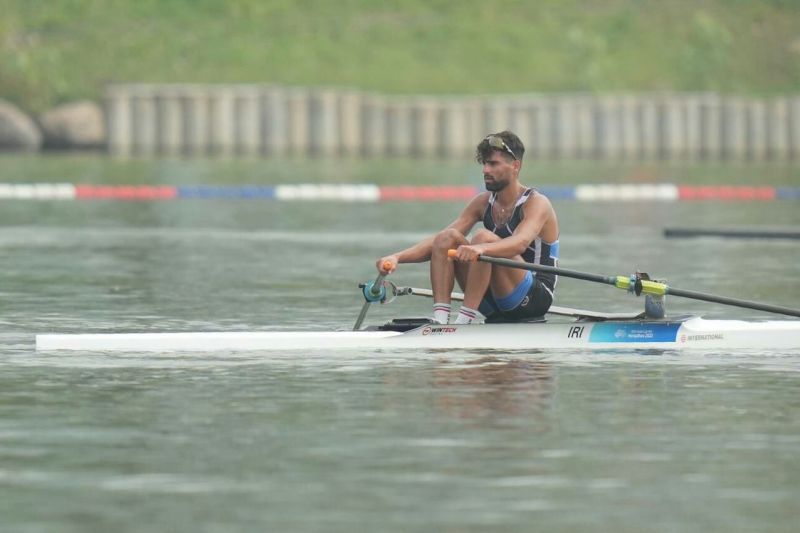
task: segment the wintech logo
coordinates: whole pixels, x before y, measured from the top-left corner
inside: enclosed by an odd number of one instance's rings
[[[423,336],[432,335],[438,335],[457,332],[457,328],[453,327],[443,326],[432,327],[434,326],[426,326],[421,333]]]

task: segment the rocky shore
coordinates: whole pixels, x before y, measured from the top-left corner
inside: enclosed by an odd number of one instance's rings
[[[31,116],[10,102],[0,99],[0,151],[38,152],[44,150],[85,150],[104,149],[106,144],[106,130],[103,110],[99,104],[86,100],[62,104],[37,116]]]

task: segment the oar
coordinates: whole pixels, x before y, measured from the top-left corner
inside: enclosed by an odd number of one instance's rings
[[[498,258],[481,255],[476,260],[507,267],[546,273],[610,285],[630,292],[634,292],[638,295],[642,293],[654,295],[670,295],[722,304],[779,314],[800,317],[800,310],[779,306],[682,289],[671,287],[666,284],[650,280],[641,279],[634,276],[607,276],[518,261],[502,258]],[[455,257],[457,252],[453,249],[448,251],[448,257]]]
[[[363,288],[363,294],[366,300],[358,316],[354,326],[353,331],[359,330],[362,324],[371,303],[382,300],[386,294],[383,282],[385,275],[380,273],[376,278],[374,282],[365,284]],[[392,264],[387,261],[383,265],[384,270],[390,269]]]

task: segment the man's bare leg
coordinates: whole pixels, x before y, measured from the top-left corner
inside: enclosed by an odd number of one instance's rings
[[[524,279],[526,272],[522,270],[495,266],[489,263],[479,262],[470,265],[464,289],[465,295],[464,302],[455,323],[469,323],[475,318],[478,309],[488,289],[491,289],[493,295],[500,297],[508,296]],[[480,230],[473,238],[471,244],[481,244],[500,241],[500,237],[487,230]],[[515,259],[521,260],[521,256]]]
[[[449,249],[468,243],[467,239],[458,231],[451,229],[446,229],[436,235],[433,243],[430,264],[430,275],[434,304],[434,317],[438,322],[447,323],[449,316],[451,301],[451,296],[457,276],[460,284],[466,279],[466,270],[470,265],[457,264],[448,257],[447,253]]]
[[[493,265],[489,263],[480,262],[476,262],[469,265],[465,283],[463,286],[465,295],[464,300],[454,323],[461,324],[467,324],[472,322],[479,314],[478,309],[483,298],[490,285],[493,269]],[[470,244],[481,244],[499,241],[500,237],[487,230],[480,230],[473,237]]]

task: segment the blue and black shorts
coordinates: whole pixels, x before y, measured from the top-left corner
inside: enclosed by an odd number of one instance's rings
[[[478,309],[486,317],[488,322],[516,322],[543,316],[549,309],[553,301],[552,290],[528,271],[523,281],[507,296],[500,298],[495,297],[488,290]]]

